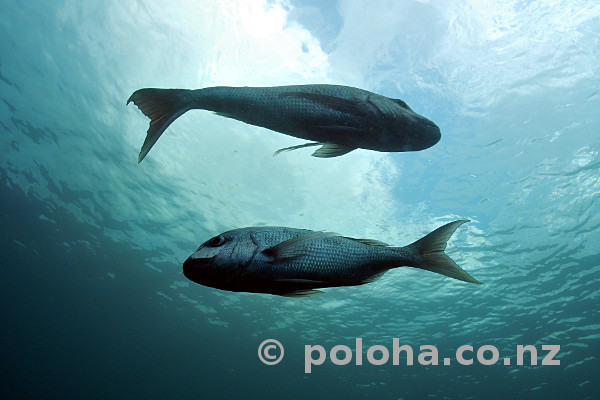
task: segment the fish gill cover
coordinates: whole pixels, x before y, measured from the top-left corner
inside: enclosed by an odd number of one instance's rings
[[[497,398],[594,397],[598,392],[600,263],[599,238],[600,60],[600,5],[595,1],[342,1],[338,2],[284,1],[182,1],[175,3],[135,1],[93,1],[3,2],[0,6],[0,195],[2,230],[2,367],[5,397],[44,398],[87,397],[272,398],[305,398],[316,394],[332,398]],[[151,157],[138,166],[137,155],[148,122],[124,102],[137,87],[267,86],[312,83],[343,84],[402,99],[440,126],[443,140],[426,151],[400,154],[356,151],[329,161],[308,157],[309,148],[271,158],[272,150],[298,144],[296,139],[195,110],[174,122]],[[455,219],[471,219],[451,238],[447,254],[485,284],[468,285],[419,270],[395,269],[376,282],[357,288],[331,288],[325,295],[297,300],[266,295],[226,293],[187,282],[180,265],[200,242],[228,229],[245,226],[278,225],[330,231],[402,246]],[[559,344],[561,366],[364,366],[324,364],[304,374],[303,345],[353,345],[355,338],[391,347],[392,337],[417,347],[427,343],[449,352],[463,344],[496,346],[504,355],[520,344]],[[287,350],[282,363],[271,367],[259,363],[256,347],[268,337],[281,341]]]

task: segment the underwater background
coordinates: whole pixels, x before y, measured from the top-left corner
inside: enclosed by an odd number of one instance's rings
[[[5,1],[0,4],[0,211],[1,390],[3,398],[278,398],[411,399],[598,398],[600,363],[600,4],[596,0],[300,1]],[[124,105],[131,92],[143,87],[269,86],[308,83],[345,84],[400,99],[441,127],[442,141],[428,150],[410,153],[381,153],[362,149],[334,159],[316,159],[307,148],[273,157],[274,150],[302,143],[297,139],[202,111],[187,112],[168,129],[142,164],[136,162],[149,122],[134,105]],[[472,285],[418,269],[400,268],[365,286],[326,289],[323,295],[301,298],[226,292],[194,284],[183,277],[181,263],[205,240],[223,231],[244,226],[277,225],[328,231],[404,245],[454,219],[469,219],[450,240],[447,253],[484,285]],[[329,359],[305,374],[304,345],[354,346],[355,338],[362,338],[364,350],[375,344],[392,349],[393,337],[415,348],[415,365],[383,365],[334,365]],[[494,345],[502,356],[496,365],[419,365],[416,360],[420,345],[436,345],[442,359],[462,345]],[[272,338],[282,342],[286,354],[278,365],[263,365],[256,354],[260,342]],[[539,349],[537,365],[516,366],[516,345],[534,345]],[[543,344],[560,345],[559,366],[541,365]]]

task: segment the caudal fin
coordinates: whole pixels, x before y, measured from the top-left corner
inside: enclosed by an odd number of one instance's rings
[[[444,252],[448,241],[457,228],[469,220],[458,220],[447,224],[438,228],[432,232],[408,246],[407,247],[414,257],[414,261],[410,266],[438,273],[449,277],[467,282],[482,284],[478,280],[474,278],[460,267],[449,257]]]
[[[189,110],[188,106],[182,99],[181,94],[187,90],[183,89],[160,89],[146,88],[135,91],[128,100],[127,105],[131,102],[138,106],[142,113],[151,119],[147,135],[140,152],[138,159],[138,163],[142,161],[161,135],[172,122],[184,113]]]

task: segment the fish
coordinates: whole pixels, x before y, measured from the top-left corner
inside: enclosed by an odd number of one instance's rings
[[[441,138],[440,129],[435,123],[413,111],[403,100],[390,98],[358,88],[340,85],[319,84],[265,87],[209,87],[195,90],[177,89],[143,88],[134,92],[127,101],[127,105],[132,102],[150,119],[149,129],[138,157],[138,163],[142,161],[168,126],[187,111],[194,109],[208,110],[224,117],[230,118],[312,142],[284,148],[274,152],[274,156],[282,152],[313,146],[321,146],[311,156],[325,158],[341,156],[359,148],[385,152],[403,152],[424,150],[436,144]]]
[[[302,297],[323,293],[320,288],[364,285],[379,279],[390,269],[405,266],[426,270],[469,283],[482,284],[460,267],[444,252],[447,242],[457,228],[469,220],[457,220],[444,225],[409,245],[402,247],[394,247],[378,240],[350,238],[333,233],[285,227],[250,227],[231,230],[220,234],[204,242],[183,264],[183,272],[186,278],[194,282],[208,287],[235,292],[262,293],[290,297]]]

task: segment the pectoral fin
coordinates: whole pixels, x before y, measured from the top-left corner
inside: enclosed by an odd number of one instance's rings
[[[309,143],[303,144],[284,148],[280,149],[273,153],[273,157],[274,157],[283,152],[292,151],[298,149],[309,147],[322,145],[322,147],[315,151],[312,155],[314,157],[324,158],[328,158],[340,156],[348,153],[356,149],[356,148],[330,143],[309,142]]]
[[[312,155],[313,157],[326,158],[330,158],[340,156],[348,153],[356,149],[352,147],[331,143],[325,143],[322,147],[315,151]]]
[[[333,234],[324,232],[310,232],[310,233],[287,240],[267,249],[263,250],[263,254],[273,257],[275,262],[291,261],[307,255],[306,243],[312,240],[334,235]]]
[[[274,157],[281,153],[307,147],[322,145],[322,143],[316,142],[311,142],[305,144],[288,147],[280,149],[273,153],[273,157]]]

